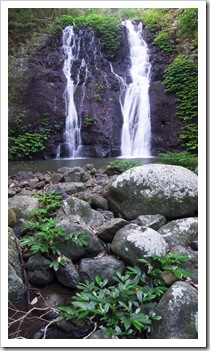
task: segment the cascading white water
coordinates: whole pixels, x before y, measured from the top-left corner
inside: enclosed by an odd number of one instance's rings
[[[122,23],[127,27],[130,47],[130,55],[131,65],[130,70],[131,82],[126,85],[124,98],[122,103],[121,98],[120,99],[121,107],[124,121],[123,122],[121,142],[121,156],[128,157],[143,157],[150,156],[150,143],[151,135],[150,112],[149,94],[150,74],[151,64],[149,63],[148,48],[142,37],[142,22],[138,26],[133,25],[131,21],[127,20]]]
[[[71,72],[72,66],[77,57],[79,50],[76,46],[75,36],[74,33],[73,26],[67,26],[63,31],[63,45],[62,47],[64,52],[65,58],[63,69],[63,72],[67,80],[66,88],[64,93],[65,103],[65,110],[66,122],[64,136],[65,144],[65,154],[67,158],[74,158],[80,156],[81,142],[81,136],[80,129],[79,120],[77,112],[74,101],[74,94],[76,86],[75,87],[74,82],[71,76]],[[83,60],[82,64],[84,67],[85,63]]]

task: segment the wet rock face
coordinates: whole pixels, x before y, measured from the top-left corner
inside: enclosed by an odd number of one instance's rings
[[[150,100],[151,126],[152,137],[151,146],[152,154],[155,155],[166,152],[180,152],[182,149],[179,137],[181,129],[180,123],[177,113],[176,115],[177,109],[176,96],[171,93],[167,93],[164,91],[165,87],[163,83],[165,70],[171,63],[174,57],[174,53],[170,53],[161,51],[153,45],[153,37],[145,27],[143,35],[149,48],[151,68],[151,79],[149,92]]]

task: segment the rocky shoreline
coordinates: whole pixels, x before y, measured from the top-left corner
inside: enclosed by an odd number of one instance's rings
[[[108,280],[108,286],[112,286],[114,282],[113,277],[117,271],[123,273],[127,266],[138,266],[143,269],[142,265],[137,259],[144,258],[149,259],[152,255],[163,256],[170,252],[176,255],[183,252],[190,260],[181,266],[193,275],[186,279],[179,279],[166,273],[162,278],[168,288],[156,306],[156,310],[162,318],[160,321],[154,321],[148,338],[167,339],[179,338],[186,339],[194,339],[198,338],[197,329],[197,304],[198,258],[197,175],[183,167],[166,165],[152,164],[135,167],[120,174],[118,167],[108,166],[104,169],[95,169],[92,164],[88,164],[83,167],[62,167],[56,172],[35,173],[22,171],[13,176],[9,177],[9,283],[9,300],[14,303],[25,298],[26,288],[16,243],[17,239],[25,235],[22,225],[24,221],[28,220],[28,211],[39,209],[39,202],[35,195],[39,192],[50,194],[53,190],[62,197],[62,206],[53,214],[57,221],[57,227],[65,228],[67,236],[74,232],[85,233],[88,238],[88,246],[80,246],[69,240],[60,244],[60,251],[69,261],[67,266],[61,267],[56,271],[49,267],[50,262],[46,255],[39,253],[30,255],[21,251],[29,284],[39,287],[48,286],[55,281],[68,289],[72,294],[75,290],[77,284],[86,280],[95,281],[96,276]],[[86,336],[91,332],[84,326],[78,326],[71,322],[62,321],[56,324],[57,328],[65,331],[65,338],[81,338]],[[89,338],[118,338],[115,336],[106,336],[101,329],[94,331]],[[58,294],[50,307],[55,308],[60,304]],[[33,338],[43,338],[43,332],[39,332]],[[51,315],[50,320],[55,317]]]

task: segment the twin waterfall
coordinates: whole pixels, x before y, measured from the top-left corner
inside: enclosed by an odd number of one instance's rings
[[[142,23],[139,24],[135,31],[134,25],[129,21],[125,21],[124,24],[127,28],[130,47],[130,55],[131,65],[130,70],[131,82],[126,87],[124,101],[121,105],[123,118],[124,122],[123,123],[121,143],[121,155],[125,157],[143,157],[150,156],[150,141],[151,137],[150,114],[149,92],[150,72],[151,66],[149,62],[148,51],[146,44],[142,37]]]
[[[126,81],[126,77],[122,77],[115,73],[110,62],[111,71],[119,81],[120,89],[119,100],[123,118],[123,122],[121,138],[121,157],[145,157],[150,156],[150,141],[151,137],[150,114],[149,92],[150,74],[151,66],[149,62],[148,49],[146,44],[142,37],[142,24],[133,24],[128,20],[121,23],[127,27],[130,50],[130,68],[127,74],[129,81]],[[74,94],[79,82],[79,71],[78,74],[78,82],[75,84],[71,76],[72,70],[72,66],[77,59],[80,52],[79,44],[76,41],[73,26],[67,26],[63,32],[63,50],[65,57],[63,72],[66,78],[66,88],[64,94],[66,110],[65,109],[66,122],[64,136],[64,143],[58,147],[57,154],[57,158],[61,158],[64,153],[66,158],[75,158],[82,157],[81,125],[74,101]],[[86,76],[88,71],[84,57],[81,65],[86,71]],[[65,152],[61,152],[62,147]]]

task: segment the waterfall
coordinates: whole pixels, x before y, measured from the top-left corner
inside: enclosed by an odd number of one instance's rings
[[[122,99],[122,93],[120,97],[120,101],[123,118],[123,123],[121,141],[121,156],[128,157],[143,157],[150,156],[150,142],[151,136],[150,113],[149,93],[150,73],[151,66],[149,62],[148,49],[147,45],[142,37],[142,22],[138,26],[127,20],[122,23],[128,28],[128,36],[130,48],[130,56],[131,66],[129,72],[131,82],[121,84],[123,87],[123,102]]]
[[[58,147],[57,154],[56,158],[60,158],[61,150],[62,148],[62,154],[64,154],[66,158],[73,158],[80,157],[81,149],[82,147],[81,142],[81,138],[80,123],[77,111],[75,106],[74,99],[74,93],[79,82],[79,77],[80,69],[85,67],[87,75],[87,70],[85,61],[83,59],[80,68],[78,71],[77,84],[75,85],[73,80],[71,76],[72,66],[75,60],[77,60],[79,51],[80,41],[76,44],[75,34],[74,33],[73,26],[67,26],[63,31],[63,37],[62,39],[63,43],[62,47],[65,57],[63,72],[65,76],[67,81],[66,88],[64,92],[65,106],[65,113],[66,121],[64,135],[64,143]]]

